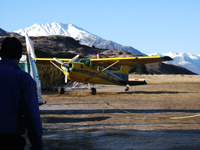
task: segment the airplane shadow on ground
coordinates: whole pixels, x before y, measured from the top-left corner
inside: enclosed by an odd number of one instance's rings
[[[77,128],[70,130],[65,130],[58,132],[56,128],[56,130],[46,130],[44,135],[45,137],[43,141],[45,148],[50,150],[53,149],[65,149],[69,150],[80,149],[88,149],[93,150],[100,149],[104,150],[109,149],[131,149],[154,150],[199,150],[200,144],[200,130],[185,130],[181,129],[147,130],[123,129],[110,128],[102,129],[98,129],[88,128],[84,129],[83,128],[81,132],[77,132]]]
[[[99,117],[85,118],[71,118],[57,117],[44,117],[43,122],[44,123],[75,123],[82,122],[97,121],[101,121],[111,118],[109,117]]]
[[[176,109],[172,110],[166,109],[147,109],[149,110],[143,109],[145,110],[141,109],[121,109],[123,110],[117,109],[105,109],[104,112],[105,114],[112,113],[124,113],[128,112],[133,113],[200,113],[200,110],[186,110],[184,109],[180,110]],[[100,114],[102,113],[103,115],[103,106],[102,109],[88,110],[90,109],[80,110],[75,110],[77,109],[69,110],[40,110],[40,114],[58,114],[73,115],[90,114]]]

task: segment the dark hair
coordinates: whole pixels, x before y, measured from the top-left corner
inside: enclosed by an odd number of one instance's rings
[[[9,58],[16,59],[20,59],[22,55],[22,45],[21,43],[17,38],[13,37],[7,37],[7,39],[6,37],[2,43],[1,49],[0,52],[0,57],[3,58]]]

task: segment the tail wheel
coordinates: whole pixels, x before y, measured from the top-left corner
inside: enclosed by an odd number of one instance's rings
[[[91,88],[90,94],[91,93],[92,95],[96,95],[96,88]]]
[[[64,88],[62,87],[60,87],[58,91],[58,94],[64,94]]]

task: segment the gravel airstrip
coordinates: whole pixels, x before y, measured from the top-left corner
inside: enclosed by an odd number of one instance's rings
[[[147,85],[130,87],[129,91],[125,92],[125,87],[117,86],[110,86],[100,85],[96,86],[97,90],[97,95],[91,95],[88,89],[75,89],[66,91],[64,95],[60,95],[55,92],[43,92],[43,99],[47,101],[47,104],[40,106],[40,111],[43,124],[43,133],[44,149],[47,150],[120,150],[200,150],[200,76],[194,75],[130,75],[130,78],[139,78],[146,79]],[[28,139],[26,149],[28,150],[30,146]]]

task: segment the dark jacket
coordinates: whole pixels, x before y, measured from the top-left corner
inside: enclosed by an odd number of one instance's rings
[[[15,135],[19,135],[24,134],[27,129],[28,136],[34,150],[38,150],[43,149],[42,134],[42,125],[39,111],[38,100],[35,83],[31,76],[27,73],[21,70],[18,66],[13,60],[9,59],[2,59],[0,62],[0,133],[5,134]]]

